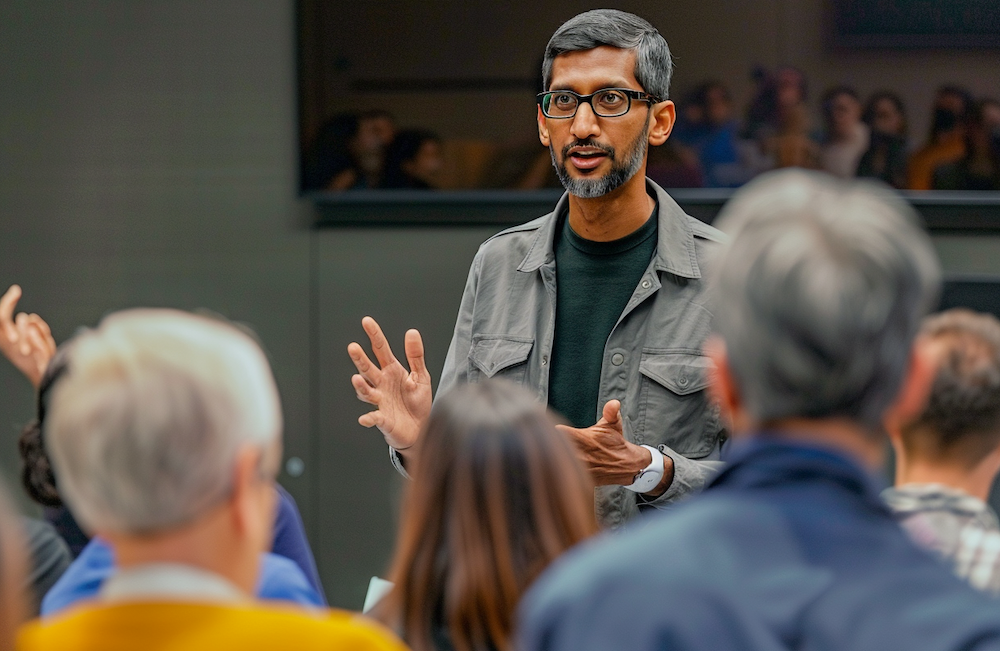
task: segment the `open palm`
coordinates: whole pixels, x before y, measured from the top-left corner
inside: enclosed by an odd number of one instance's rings
[[[352,384],[360,400],[377,408],[361,416],[358,423],[366,427],[378,427],[388,444],[399,451],[409,449],[417,443],[421,429],[429,416],[432,402],[431,380],[424,361],[424,350],[419,332],[411,329],[405,334],[404,347],[409,371],[395,358],[379,325],[370,316],[362,319],[362,325],[369,337],[377,365],[373,363],[359,344],[353,341],[348,347],[348,352],[359,373],[352,376]]]

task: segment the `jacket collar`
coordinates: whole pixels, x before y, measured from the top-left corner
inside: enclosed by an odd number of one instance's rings
[[[726,457],[727,466],[708,483],[706,490],[734,490],[743,491],[772,486],[792,486],[819,482],[832,483],[866,501],[877,506],[879,510],[888,512],[879,495],[881,487],[878,479],[844,454],[831,448],[802,443],[764,432],[753,435],[749,440],[735,444]]]
[[[658,207],[658,225],[657,246],[653,261],[653,268],[658,271],[664,271],[684,278],[697,279],[701,277],[693,231],[688,217],[680,207],[663,189],[647,178],[646,183],[648,193],[656,199]],[[564,193],[553,210],[536,230],[527,254],[518,267],[519,271],[532,272],[555,260],[554,241],[559,224],[567,217],[569,204],[568,193]]]

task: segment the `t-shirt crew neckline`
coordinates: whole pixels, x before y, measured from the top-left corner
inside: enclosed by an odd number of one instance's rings
[[[589,240],[582,237],[573,230],[567,216],[564,232],[568,243],[581,252],[592,255],[616,255],[633,249],[655,235],[657,231],[657,224],[658,202],[656,202],[650,216],[643,225],[631,233],[621,238],[605,242]]]

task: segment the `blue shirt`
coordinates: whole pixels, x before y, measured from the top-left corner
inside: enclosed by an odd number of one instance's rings
[[[95,597],[106,579],[110,577],[115,569],[114,553],[110,546],[98,538],[92,538],[77,558],[44,597],[41,607],[41,616],[51,616],[78,602]],[[312,587],[301,569],[290,559],[271,553],[262,554],[256,595],[261,599],[287,601],[303,605],[324,606],[324,601]]]
[[[703,495],[637,523],[632,530],[613,536],[605,535],[574,550],[551,566],[529,591],[520,608],[519,648],[524,651],[651,650],[789,649],[873,651],[906,650],[1000,649],[1000,605],[954,577],[943,563],[915,546],[892,518],[868,475],[850,460],[832,452],[763,436],[735,450],[729,466],[710,482]]]

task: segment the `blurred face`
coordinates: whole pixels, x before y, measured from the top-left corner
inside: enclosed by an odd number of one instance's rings
[[[706,113],[708,121],[714,125],[718,125],[723,124],[730,119],[732,111],[731,103],[724,89],[716,87],[709,90],[706,96]]]
[[[942,109],[957,115],[962,115],[966,110],[966,105],[965,98],[961,95],[949,92],[939,93],[936,99],[935,108]]]
[[[994,133],[1000,130],[1000,104],[989,102],[984,104],[982,108],[983,116],[983,121],[989,131]]]
[[[443,160],[441,144],[435,140],[423,140],[415,156],[402,164],[404,171],[410,176],[432,185],[443,165]]]
[[[776,81],[777,91],[777,102],[779,106],[787,108],[801,104],[804,100],[802,89],[802,76],[798,71],[790,69],[785,69],[778,72]]]
[[[862,108],[858,100],[845,93],[835,95],[830,104],[830,129],[836,134],[842,136],[849,136],[853,134],[860,120]]]
[[[616,117],[598,117],[589,104],[581,102],[574,117],[563,119],[546,118],[539,109],[538,118],[541,142],[549,147],[553,162],[560,180],[569,192],[577,197],[588,198],[603,196],[619,188],[635,176],[644,166],[649,134],[650,106],[648,102],[632,100],[630,112]],[[572,52],[557,56],[553,62],[549,91],[568,90],[584,96],[606,88],[624,88],[644,91],[634,75],[635,55],[634,51],[602,46],[591,50]]]
[[[889,135],[902,135],[903,123],[903,117],[898,111],[894,102],[886,98],[882,98],[874,105],[872,123],[873,129],[878,132]]]

